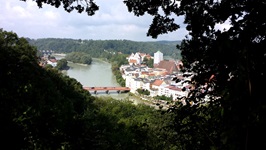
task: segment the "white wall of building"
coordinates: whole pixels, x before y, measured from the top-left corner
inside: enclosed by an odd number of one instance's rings
[[[156,51],[158,52],[154,53],[154,64],[158,64],[159,62],[163,60],[163,53],[159,52],[161,51]]]
[[[168,97],[171,97],[172,95],[173,99],[174,100],[175,100],[180,97],[186,96],[187,95],[187,91],[184,91],[175,89],[171,89],[166,86],[160,86],[158,91],[158,95],[160,96],[164,95]]]
[[[47,64],[53,65],[51,66],[56,67],[57,66],[57,62],[53,62],[49,60],[48,59]]]

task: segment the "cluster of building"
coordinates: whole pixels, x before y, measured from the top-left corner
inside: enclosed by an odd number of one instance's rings
[[[137,93],[137,89],[149,90],[151,97],[157,96],[163,96],[171,97],[174,101],[187,95],[189,91],[192,87],[188,83],[183,81],[187,81],[191,80],[192,75],[185,78],[180,70],[182,66],[182,62],[173,60],[164,60],[162,52],[158,51],[154,54],[154,58],[148,54],[138,53],[133,53],[127,58],[129,63],[128,65],[122,65],[120,68],[122,75],[126,82],[126,87],[130,87],[130,92]],[[150,68],[142,64],[145,57],[148,59],[153,59],[154,63],[154,67]],[[181,82],[176,82],[176,80],[173,80],[174,78],[179,80]]]
[[[39,65],[42,66],[50,65],[54,67],[58,66],[57,65],[57,59],[55,57],[51,57],[51,55],[55,52],[51,50],[41,50],[39,51],[41,55],[41,60],[39,61]]]

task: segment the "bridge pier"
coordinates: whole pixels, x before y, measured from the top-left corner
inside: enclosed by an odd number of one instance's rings
[[[107,93],[105,94],[110,94],[110,91],[116,92],[115,91],[118,93],[122,93],[131,91],[130,90],[130,88],[126,87],[84,87],[84,89],[93,93],[94,94],[99,94],[99,92],[100,90],[100,93],[103,92]]]

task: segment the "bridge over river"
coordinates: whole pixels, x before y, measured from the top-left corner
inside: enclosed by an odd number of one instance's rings
[[[99,92],[104,92],[108,94],[111,92],[115,92],[119,93],[128,92],[130,91],[130,88],[126,87],[83,87],[84,89],[90,92],[94,92],[92,93],[97,94]]]

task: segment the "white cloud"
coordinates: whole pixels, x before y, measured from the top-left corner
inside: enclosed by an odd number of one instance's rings
[[[17,14],[18,17],[22,19],[26,18],[30,18],[31,16],[31,14],[25,10],[25,9],[20,6],[16,6],[12,8],[12,11],[16,14]]]
[[[122,0],[111,0],[113,1],[99,0],[96,1],[100,8],[94,16],[87,16],[86,13],[80,14],[74,11],[70,13],[65,12],[62,7],[58,8],[55,8],[49,5],[44,4],[41,10],[34,1],[28,0],[24,2],[17,0],[9,0],[7,1],[0,1],[0,28],[9,31],[14,31],[20,36],[35,38],[46,38],[50,37],[61,38],[88,39],[125,39],[139,41],[147,41],[154,40],[150,37],[147,37],[146,34],[152,21],[152,17],[147,15],[137,17],[127,11],[127,7]],[[182,28],[179,31],[165,35],[160,35],[157,40],[179,40],[183,39],[186,33],[181,25]],[[177,19],[178,23],[182,23],[178,17]]]
[[[59,20],[60,14],[56,13],[52,11],[46,11],[45,13],[44,11],[44,15],[46,18],[45,19],[52,21],[56,21],[58,18]]]

